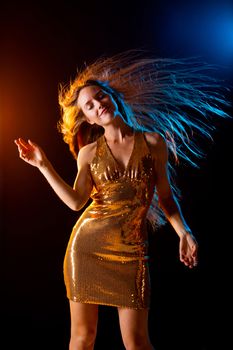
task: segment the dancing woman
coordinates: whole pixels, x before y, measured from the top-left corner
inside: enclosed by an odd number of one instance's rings
[[[182,214],[178,199],[178,191],[173,181],[175,164],[181,160],[195,166],[194,157],[201,157],[202,153],[197,144],[195,134],[211,138],[212,124],[209,115],[227,117],[221,106],[228,104],[218,92],[218,83],[205,72],[208,67],[190,59],[159,59],[138,57],[137,53],[128,52],[100,59],[78,71],[77,76],[69,85],[61,87],[59,94],[59,103],[61,107],[61,118],[59,122],[59,128],[73,155],[77,160],[77,176],[73,187],[67,184],[57,173],[41,148],[36,143],[20,138],[14,141],[18,147],[20,158],[39,169],[60,199],[72,209],[78,211],[84,207],[91,197],[91,202],[82,213],[74,227],[68,243],[64,261],[64,276],[67,293],[70,302],[71,326],[70,350],[93,349],[96,335],[98,315],[98,305],[107,305],[117,307],[119,315],[120,326],[123,342],[127,350],[141,349],[146,350],[153,349],[148,335],[148,314],[150,303],[150,280],[148,266],[148,245],[147,220],[155,229],[168,220],[179,237],[179,260],[191,269],[198,264],[198,245],[196,239]]]

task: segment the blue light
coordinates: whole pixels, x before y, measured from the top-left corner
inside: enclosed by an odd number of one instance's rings
[[[205,57],[214,62],[233,66],[232,65],[233,59],[233,4],[229,3],[211,3],[202,5],[198,4],[186,3],[179,6],[171,6],[165,15],[164,28],[160,29],[165,32],[162,36],[163,43],[166,43],[167,47],[170,45],[170,50],[180,53],[191,54],[197,54]]]

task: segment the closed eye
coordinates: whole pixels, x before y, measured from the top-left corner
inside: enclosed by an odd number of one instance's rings
[[[98,94],[98,98],[99,100],[103,99],[106,95],[105,93],[101,92],[99,93]]]
[[[91,110],[93,108],[93,104],[92,103],[88,103],[86,106],[87,111],[88,110]]]
[[[100,101],[106,97],[107,95],[106,93],[101,90],[99,90],[95,96],[94,99],[98,100],[99,101]],[[91,110],[92,109],[94,104],[93,103],[91,100],[87,102],[86,101],[85,107],[87,110]]]

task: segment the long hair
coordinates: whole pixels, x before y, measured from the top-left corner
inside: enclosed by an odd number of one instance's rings
[[[230,88],[211,74],[219,68],[215,65],[206,63],[198,58],[147,58],[141,57],[141,51],[131,50],[109,57],[101,57],[78,71],[74,80],[68,85],[61,86],[59,93],[59,102],[61,109],[61,118],[58,124],[58,129],[62,132],[64,141],[68,144],[73,155],[77,157],[78,149],[85,144],[93,141],[103,133],[103,129],[98,126],[92,126],[86,123],[84,115],[77,105],[78,94],[84,86],[96,84],[111,94],[117,103],[124,122],[132,128],[142,132],[157,132],[165,138],[170,155],[168,167],[170,176],[174,176],[175,164],[182,160],[193,166],[197,166],[196,160],[204,156],[198,141],[200,136],[212,140],[212,132],[215,128],[213,117],[227,118],[229,115],[226,110],[231,104],[224,95]],[[147,217],[154,227],[165,222],[163,214],[158,205],[156,189]],[[180,193],[172,180],[173,194],[178,198]]]

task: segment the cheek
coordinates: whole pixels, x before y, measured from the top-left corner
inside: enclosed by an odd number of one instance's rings
[[[89,112],[86,116],[86,117],[87,122],[91,122],[95,119],[94,118]]]
[[[95,110],[87,112],[85,114],[85,119],[89,124],[93,124],[98,122],[98,119],[95,112],[93,111]]]
[[[87,112],[83,113],[83,117],[85,121],[89,122],[91,118],[90,114],[87,110]]]

